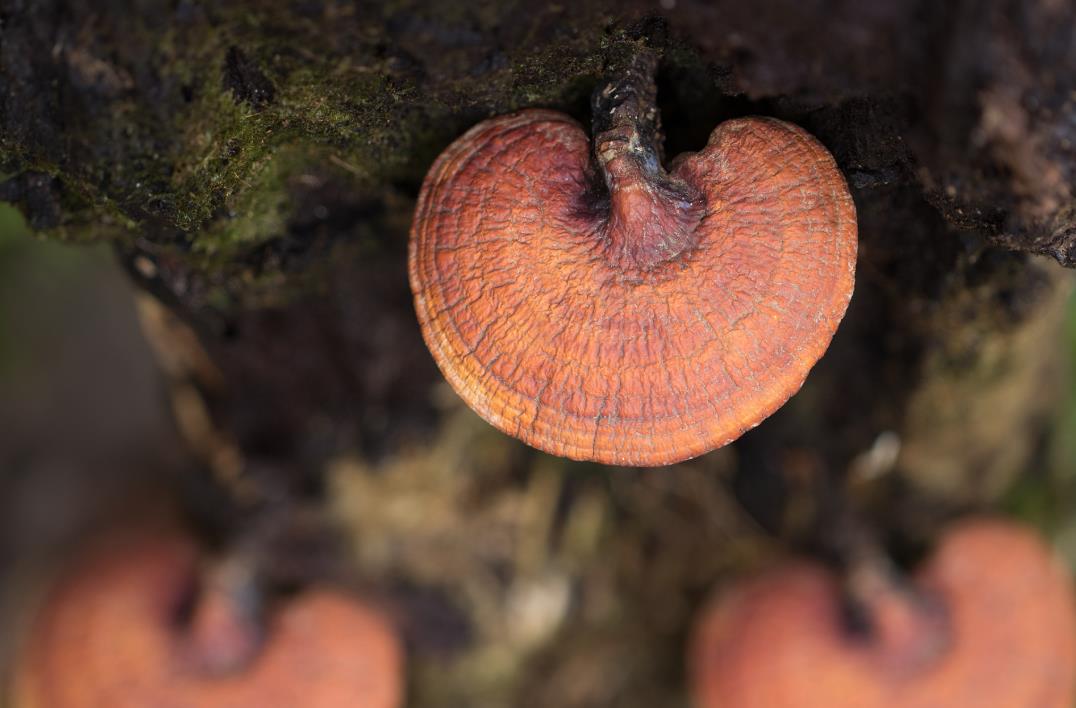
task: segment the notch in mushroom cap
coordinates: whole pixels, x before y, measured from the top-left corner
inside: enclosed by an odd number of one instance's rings
[[[856,214],[846,183],[826,148],[800,128],[776,119],[752,117],[719,124],[701,152],[678,157],[669,171],[661,163],[661,134],[655,100],[656,56],[643,51],[622,78],[598,89],[593,98],[594,147],[576,121],[558,112],[530,109],[480,122],[445,150],[425,178],[412,227],[409,258],[410,280],[425,341],[448,381],[468,404],[497,428],[549,453],[610,464],[655,466],[687,459],[729,443],[770,415],[800,388],[808,372],[826,350],[852,295],[857,245]]]
[[[14,708],[142,708],[167,705],[176,708],[229,708],[237,706],[272,706],[280,708],[398,708],[402,701],[402,651],[394,631],[380,613],[343,594],[326,589],[306,590],[270,611],[260,632],[250,624],[254,613],[245,592],[236,593],[228,580],[200,585],[197,551],[191,540],[177,533],[155,532],[143,535],[134,532],[98,545],[56,587],[34,621],[16,668]]]
[[[703,708],[1071,708],[1076,697],[1076,617],[1069,575],[1032,531],[998,519],[962,522],[948,532],[911,587],[873,571],[855,580],[854,602],[861,626],[856,630],[845,613],[838,581],[824,568],[805,562],[791,563],[729,589],[702,615],[689,656],[695,707]]]

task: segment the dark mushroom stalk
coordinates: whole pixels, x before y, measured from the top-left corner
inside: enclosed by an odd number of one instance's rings
[[[937,596],[908,582],[881,555],[849,569],[844,578],[844,595],[851,618],[850,626],[851,634],[859,636],[864,647],[868,647],[873,661],[880,670],[895,676],[909,676],[927,668],[945,652],[952,640],[949,617]]]
[[[249,559],[236,556],[215,561],[202,575],[202,580],[192,592],[189,616],[181,618],[181,641],[191,670],[209,676],[221,676],[240,671],[255,659],[265,639],[264,590],[258,583],[255,569]]]
[[[848,634],[859,639],[878,667],[894,675],[911,674],[926,667],[946,650],[952,640],[950,618],[937,594],[910,581],[893,562],[871,527],[852,505],[846,486],[834,484],[836,480],[825,478],[823,487],[827,492],[819,501],[827,510],[820,542],[828,555],[835,560],[841,600],[846,612]]]
[[[621,76],[593,93],[592,114],[595,157],[604,179],[609,200],[600,208],[601,231],[606,244],[607,256],[622,270],[647,270],[678,257],[695,242],[696,232],[705,212],[706,200],[701,191],[684,180],[667,172],[662,162],[660,115],[656,108],[656,86],[654,78],[658,58],[650,52],[640,52]]]

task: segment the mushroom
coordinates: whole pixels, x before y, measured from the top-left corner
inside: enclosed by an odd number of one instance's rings
[[[795,393],[827,347],[847,307],[853,288],[857,243],[856,214],[846,183],[828,151],[802,128],[773,118],[749,117],[720,123],[701,152],[680,156],[664,169],[654,77],[657,57],[642,52],[621,79],[597,89],[592,100],[594,149],[580,125],[563,113],[532,108],[481,122],[449,146],[433,165],[422,186],[411,232],[409,270],[418,318],[428,346],[447,380],[468,404],[493,425],[535,447],[560,456],[612,464],[655,466],[684,460],[729,443],[770,415]]]
[[[263,635],[251,631],[250,615],[214,582],[198,589],[198,553],[190,539],[175,533],[155,533],[109,541],[92,550],[55,588],[34,621],[16,668],[14,708],[145,708],[152,705],[174,708],[234,708],[242,705],[275,708],[397,708],[401,703],[401,650],[393,630],[378,612],[337,591],[313,588],[287,600],[270,613]]]
[[[1072,708],[1076,659],[1076,621],[1070,577],[1039,539],[1028,529],[999,520],[976,520],[959,524],[946,533],[931,559],[921,569],[913,586],[903,586],[891,577],[869,570],[866,578],[855,578],[853,614],[849,615],[836,578],[824,568],[808,562],[793,562],[729,590],[701,618],[689,657],[695,707],[704,708]],[[859,626],[850,620],[858,614]]]

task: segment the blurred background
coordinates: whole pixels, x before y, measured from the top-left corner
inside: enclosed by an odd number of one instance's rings
[[[16,209],[0,203],[0,617],[0,659],[7,668],[17,634],[13,630],[38,592],[35,587],[85,531],[107,522],[109,512],[133,496],[164,488],[185,454],[175,434],[160,373],[140,330],[133,291],[107,247],[73,247],[34,240]]]
[[[393,576],[392,553],[415,554],[418,581],[451,586],[453,575],[473,571],[454,545],[472,543],[468,523],[442,512],[484,484],[491,495],[503,494],[504,475],[526,478],[517,499],[474,523],[480,534],[499,527],[508,537],[483,539],[520,563],[514,572],[524,580],[506,599],[500,590],[462,600],[417,586],[414,578],[388,580],[390,588],[425,627],[411,633],[412,648],[436,658],[411,694],[430,694],[476,674],[486,678],[483,689],[453,687],[459,695],[507,692],[520,677],[480,650],[472,668],[447,670],[453,657],[485,642],[498,656],[509,642],[539,675],[575,658],[586,666],[565,672],[535,696],[573,696],[578,704],[624,691],[634,682],[649,686],[648,702],[677,680],[684,620],[714,579],[766,564],[783,540],[797,545],[796,503],[781,523],[763,518],[770,504],[757,498],[773,490],[742,484],[733,472],[738,458],[730,447],[673,469],[614,472],[610,481],[599,467],[547,457],[495,432],[461,404],[442,383],[432,394],[444,420],[425,438],[413,438],[390,456],[350,457],[331,470],[334,514],[362,546],[351,561]],[[105,528],[144,500],[188,495],[181,478],[205,467],[177,432],[177,402],[145,336],[138,310],[147,308],[150,297],[134,288],[107,246],[62,245],[33,238],[16,209],[0,203],[0,665],[9,670],[20,633],[52,577],[92,530]],[[1076,300],[1069,299],[1063,338],[1036,344],[1064,352],[1066,391],[1055,418],[1039,425],[1034,467],[1010,482],[993,506],[1040,527],[1076,569],[1076,392],[1072,385],[1076,371]],[[643,549],[634,561],[620,556],[614,564],[634,567],[638,577],[598,566],[616,515],[635,516],[637,524],[618,522],[623,544],[642,548],[690,541],[713,563],[687,572],[672,558],[664,581],[660,565]],[[608,608],[624,600],[612,596],[629,586],[636,602],[686,584],[692,589],[680,607],[673,602],[642,624],[655,623],[665,633],[657,643],[647,640],[648,629]],[[590,588],[586,601],[610,626],[562,635],[581,576]],[[625,634],[667,654],[659,671],[648,665],[648,680],[623,678],[653,660],[620,647]],[[476,629],[467,615],[484,608],[501,629]],[[554,661],[541,650],[559,630],[562,657]],[[392,534],[420,536],[413,548],[393,546]],[[393,499],[403,511],[378,511],[379,500]],[[623,680],[612,692],[606,683],[612,675]],[[564,522],[566,503],[577,519]],[[462,563],[437,577],[445,563]],[[786,460],[782,476],[798,464]]]

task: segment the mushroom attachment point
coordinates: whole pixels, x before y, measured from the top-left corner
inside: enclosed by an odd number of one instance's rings
[[[309,589],[266,610],[257,629],[252,624],[255,609],[233,583],[214,578],[202,588],[196,547],[189,539],[175,532],[116,537],[95,547],[55,588],[37,615],[17,663],[14,708],[144,708],[155,705],[176,708],[230,708],[238,706],[271,706],[275,708],[398,708],[402,702],[402,651],[395,633],[378,612],[341,593],[325,589]]]
[[[750,117],[720,123],[703,149],[663,165],[655,83],[656,57],[643,52],[618,79],[596,89],[592,102],[593,146],[579,123],[559,112],[531,109],[483,121],[454,142],[436,161],[423,183],[411,232],[409,267],[417,314],[427,344],[449,383],[474,410],[499,429],[551,454],[609,464],[656,466],[691,458],[731,442],[771,414],[800,388],[807,374],[827,348],[852,296],[857,246],[856,212],[845,181],[826,148],[799,127],[772,118]]]
[[[879,574],[853,589],[851,605],[829,570],[807,562],[790,563],[729,589],[701,617],[688,658],[695,708],[1071,708],[1076,697],[1076,619],[1069,575],[1032,531],[998,520],[973,520],[951,528],[911,585]]]

